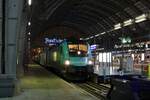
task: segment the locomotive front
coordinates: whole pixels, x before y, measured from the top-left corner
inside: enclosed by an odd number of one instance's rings
[[[84,76],[92,72],[93,72],[93,62],[90,49],[88,44],[85,42],[81,42],[81,41],[77,43],[68,42],[67,46],[68,50],[67,49],[68,53],[68,60],[67,58],[64,62],[68,75],[69,74],[77,76]]]

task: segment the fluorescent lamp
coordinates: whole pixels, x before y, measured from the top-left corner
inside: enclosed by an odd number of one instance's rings
[[[102,35],[106,33],[107,32],[101,32],[103,33],[99,33]]]
[[[89,40],[89,38],[86,38],[86,40]]]
[[[95,37],[101,36],[100,35],[100,34],[96,34]]]
[[[32,0],[28,0],[28,5],[31,6],[32,2]]]
[[[135,18],[135,22],[137,23],[145,21],[147,16],[145,15],[147,14],[143,14]]]
[[[28,34],[29,35],[31,35],[30,31]]]
[[[132,24],[133,20],[131,19],[124,21],[124,26],[127,26]]]
[[[119,22],[118,24],[114,25],[114,30],[120,29],[121,28],[121,24]]]
[[[141,61],[144,61],[145,56],[143,52],[141,55]]]
[[[145,47],[148,48],[148,44],[146,44]]]
[[[133,50],[129,49],[128,52],[131,52]]]
[[[94,38],[94,36],[91,36],[90,39]]]
[[[31,22],[28,22],[28,26],[32,25],[31,24]]]
[[[134,59],[134,54],[131,54],[133,61]]]
[[[80,38],[80,40],[83,40],[83,38]]]
[[[125,43],[127,43],[126,39],[124,37],[122,40],[123,45]]]

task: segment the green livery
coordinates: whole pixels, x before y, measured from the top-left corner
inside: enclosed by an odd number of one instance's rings
[[[70,77],[71,76],[74,80],[75,78],[79,79],[85,77],[86,77],[91,73],[93,72],[93,61],[89,44],[83,41],[69,41],[65,40],[57,46],[52,48],[46,48],[42,54],[40,55],[45,55],[40,58],[40,62],[45,62],[41,64],[44,65],[46,65],[52,68],[57,70],[59,72],[64,76]],[[41,60],[45,60],[46,61],[41,61]]]

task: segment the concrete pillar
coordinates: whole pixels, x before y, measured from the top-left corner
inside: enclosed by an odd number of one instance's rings
[[[2,0],[0,0],[0,57],[1,55],[2,45]],[[2,73],[1,66],[1,57],[0,58],[0,75]]]
[[[26,12],[24,12],[22,16],[21,25],[19,32],[21,34],[18,34],[17,41],[17,70],[16,68],[17,72],[17,77],[22,77],[24,74],[24,61],[23,63],[25,48],[25,41],[26,37],[25,39],[26,33],[26,29],[27,21]]]
[[[15,91],[15,85],[17,81],[16,74],[17,55],[17,38],[19,33],[20,35],[20,26],[22,11],[23,5],[23,1],[25,0],[5,0],[5,55],[5,72],[0,74],[0,97],[13,96]],[[1,45],[2,43],[2,41],[0,39],[0,43]],[[3,59],[0,59],[0,63],[1,61]],[[1,1],[3,0],[0,0],[1,4],[2,3]],[[0,46],[1,48],[2,46],[0,45]],[[0,35],[1,37],[1,32]]]

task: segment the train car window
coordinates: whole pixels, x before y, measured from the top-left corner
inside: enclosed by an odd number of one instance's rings
[[[87,45],[81,44],[79,44],[79,50],[87,52]]]
[[[69,44],[68,46],[69,50],[69,54],[72,56],[87,56],[87,53],[88,49],[86,44]],[[78,53],[79,52],[81,53]]]

